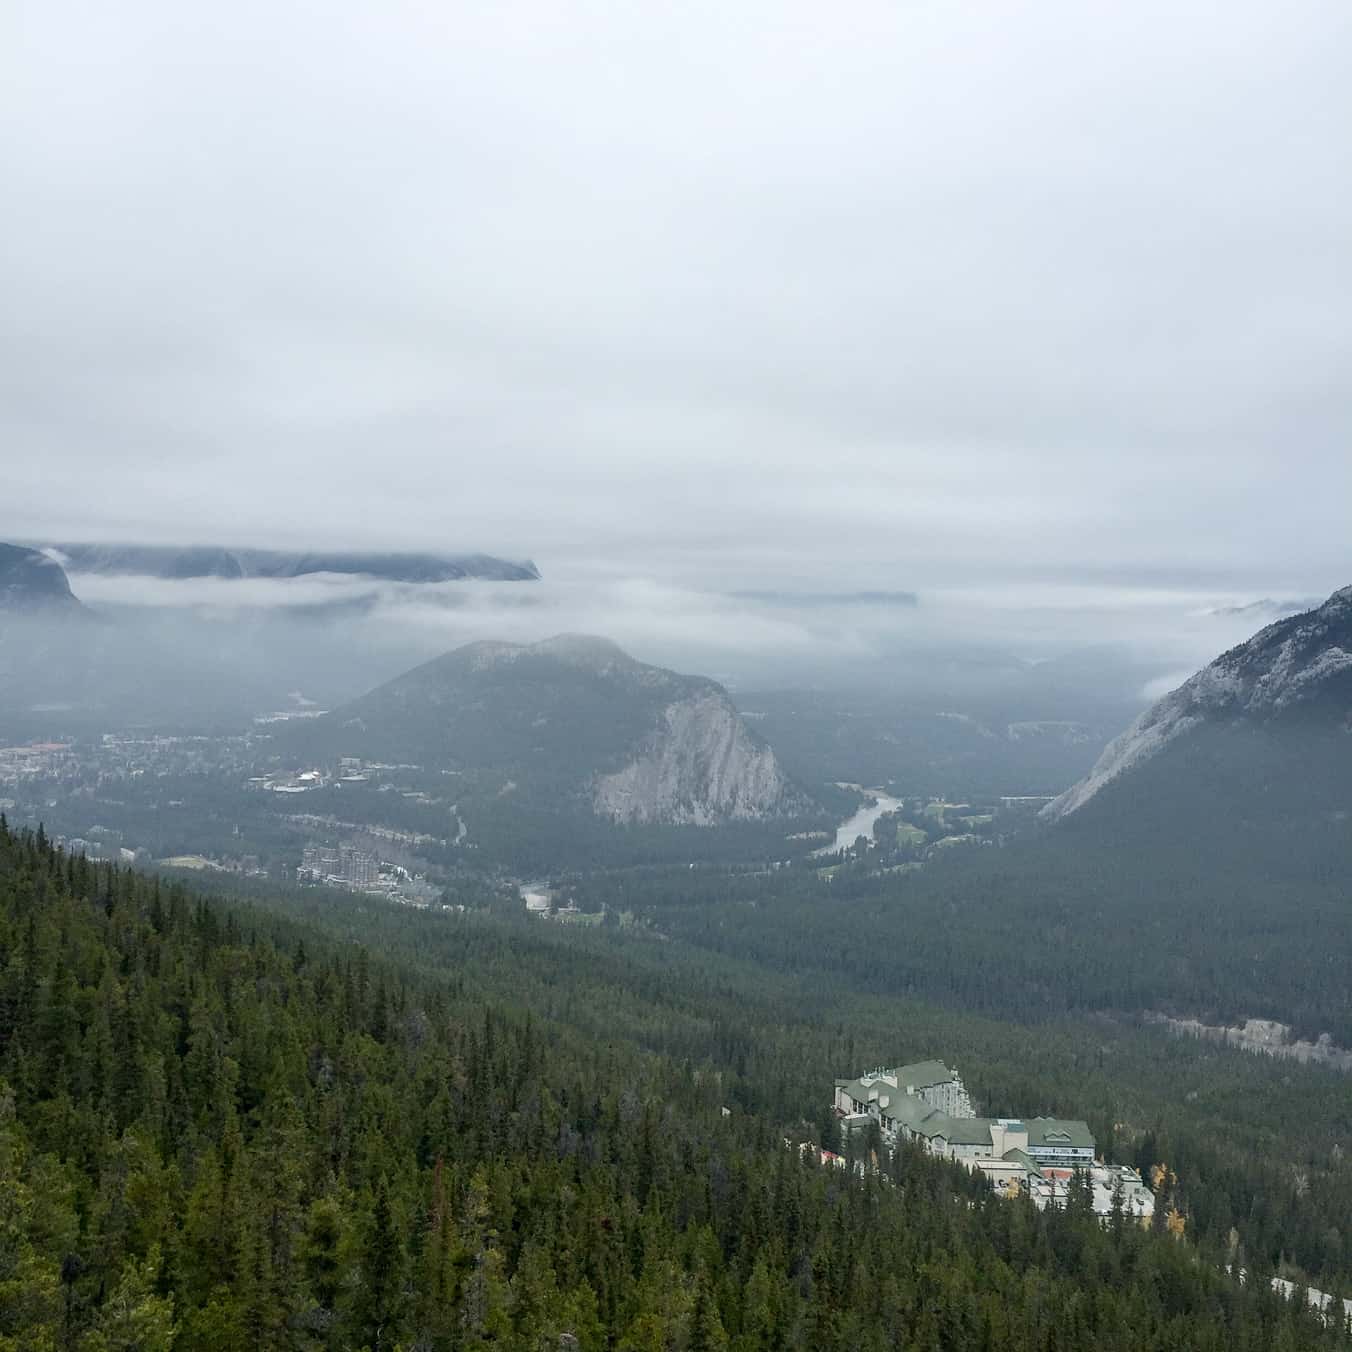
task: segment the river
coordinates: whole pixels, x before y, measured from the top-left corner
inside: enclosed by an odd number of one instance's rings
[[[903,801],[887,795],[878,790],[864,790],[874,801],[861,807],[838,827],[834,842],[813,852],[814,856],[822,856],[835,853],[852,846],[857,837],[862,835],[871,841],[873,827],[878,818],[901,807]]]

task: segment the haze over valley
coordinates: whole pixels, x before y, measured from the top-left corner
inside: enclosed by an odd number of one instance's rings
[[[0,1352],[1345,1352],[1352,1344],[1352,257],[1352,14],[1344,4],[876,4],[478,6],[244,1],[215,9],[17,0],[0,59],[0,286]]]

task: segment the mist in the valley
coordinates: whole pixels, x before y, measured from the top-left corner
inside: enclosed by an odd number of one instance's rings
[[[477,550],[539,562],[540,584],[388,589],[318,577],[221,585],[77,575],[75,593],[105,620],[95,670],[51,672],[167,711],[194,703],[248,710],[297,688],[328,704],[456,643],[580,630],[611,636],[638,657],[755,686],[863,687],[955,698],[1066,673],[1070,688],[1143,697],[1254,630],[1263,612],[1212,613],[1323,596],[1347,580],[1350,193],[1328,152],[1348,125],[1347,6],[1302,0],[1288,23],[1256,0],[1190,10],[1158,1],[1112,7],[861,4],[843,25],[819,5],[447,9],[394,3],[331,20],[311,6],[246,0],[220,25],[184,24],[178,5],[146,0],[129,8],[26,6],[0,97],[10,208],[0,218],[0,432],[6,448],[0,539],[250,546],[266,550]]]
[[[70,581],[82,607],[61,617],[10,616],[0,626],[0,737],[87,732],[128,724],[227,731],[276,714],[299,715],[340,705],[420,662],[474,640],[528,643],[565,631],[609,636],[640,660],[715,677],[753,703],[757,692],[799,690],[824,701],[840,696],[1004,719],[1065,719],[1112,728],[1214,656],[1297,602],[1212,591],[1091,586],[895,589],[727,591],[647,578],[551,577],[547,569],[540,581],[403,583],[328,574],[282,579],[167,578],[73,573]]]
[[[7,448],[0,539],[246,547],[268,551],[481,551],[538,562],[540,582],[387,584],[350,576],[178,580],[72,571],[89,623],[0,640],[0,718],[243,721],[304,699],[329,708],[456,644],[578,631],[611,637],[639,659],[720,678],[741,697],[798,688],[1020,718],[1119,720],[1281,611],[1347,584],[1350,191],[1327,152],[1348,125],[1347,6],[1302,0],[1288,23],[1256,0],[1191,11],[1157,1],[1118,7],[861,4],[843,25],[819,5],[448,9],[394,3],[331,22],[311,6],[244,0],[222,25],[183,24],[179,6],[148,0],[130,8],[27,6],[0,99],[10,209],[0,217],[0,434]]]

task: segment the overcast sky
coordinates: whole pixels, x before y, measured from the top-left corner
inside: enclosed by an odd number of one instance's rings
[[[478,549],[537,560],[547,577],[606,586],[1026,589],[1055,609],[1087,588],[1186,598],[1320,594],[1352,579],[1352,9],[1347,0],[981,3],[941,0],[674,4],[241,0],[218,6],[19,0],[6,7],[0,51],[0,287],[4,536]]]

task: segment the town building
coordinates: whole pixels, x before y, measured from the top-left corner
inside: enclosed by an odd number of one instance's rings
[[[913,1142],[939,1156],[960,1162],[982,1175],[1005,1196],[1027,1195],[1039,1209],[1068,1205],[1073,1179],[1088,1183],[1092,1212],[1105,1220],[1115,1213],[1145,1225],[1153,1215],[1156,1199],[1135,1168],[1095,1161],[1095,1139],[1084,1121],[1040,1116],[1022,1119],[977,1117],[960,1075],[940,1061],[928,1061],[892,1068],[880,1068],[855,1078],[835,1081],[834,1108],[846,1134],[875,1124],[886,1145]]]
[[[1134,1215],[1142,1214],[1149,1194],[1133,1171],[1095,1164],[1095,1140],[1085,1121],[1041,1116],[1024,1119],[978,1117],[959,1074],[939,1061],[928,1061],[892,1068],[880,1068],[853,1079],[835,1081],[834,1107],[846,1133],[875,1124],[885,1144],[917,1143],[935,1155],[958,1161],[985,1175],[993,1185],[1029,1192],[1042,1205],[1062,1205],[1072,1173],[1077,1170],[1106,1171],[1103,1181],[1091,1175],[1097,1201],[1104,1200],[1106,1215],[1114,1189],[1121,1188],[1130,1199],[1127,1208]]]
[[[342,846],[339,851],[340,861],[340,876],[352,887],[367,887],[375,885],[378,879],[378,860],[373,853],[349,846]]]
[[[336,874],[339,868],[339,858],[337,849],[321,846],[308,845],[303,848],[301,865],[298,869],[298,881],[319,883]]]
[[[841,1116],[869,1112],[869,1105],[881,1100],[894,1101],[899,1094],[913,1096],[934,1110],[956,1117],[973,1116],[972,1102],[958,1073],[936,1059],[889,1069],[881,1068],[868,1072],[857,1079],[836,1081],[835,1105]]]
[[[1123,1218],[1147,1225],[1154,1215],[1155,1197],[1136,1170],[1125,1165],[1095,1163],[1086,1171],[1091,1190],[1090,1205],[1094,1214],[1105,1219],[1111,1217],[1115,1208],[1120,1208]],[[1051,1207],[1066,1207],[1070,1197],[1070,1180],[1049,1170],[1030,1174],[1024,1187],[1039,1210]]]
[[[853,1080],[836,1081],[835,1109],[848,1127],[876,1120],[885,1143],[917,1141],[936,1154],[963,1161],[1001,1159],[1011,1151],[1026,1155],[1041,1167],[1068,1169],[1089,1166],[1094,1162],[1095,1142],[1086,1122],[1038,1116],[1027,1120],[975,1117],[970,1097],[958,1073],[937,1060],[889,1069],[878,1069]]]
[[[308,845],[303,848],[301,863],[297,871],[298,882],[322,883],[356,889],[371,888],[379,883],[379,861],[374,853],[349,845],[335,847]]]

